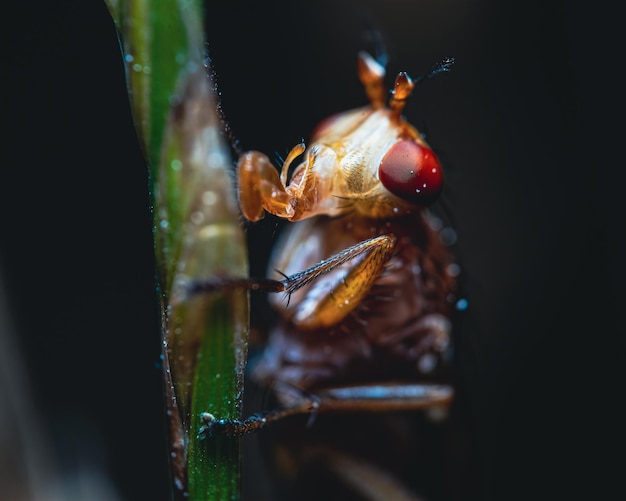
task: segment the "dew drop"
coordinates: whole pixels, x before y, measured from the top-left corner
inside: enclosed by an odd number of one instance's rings
[[[449,246],[453,245],[457,240],[457,232],[453,229],[448,227],[442,229],[439,235],[441,240],[444,245]]]
[[[432,354],[427,353],[420,357],[417,364],[418,365],[418,369],[421,373],[426,374],[432,372],[435,368],[437,364],[436,357]]]
[[[211,191],[205,191],[202,196],[202,200],[205,205],[214,205],[217,201],[217,196],[215,192]]]
[[[428,219],[428,223],[431,228],[435,231],[440,231],[443,226],[443,221],[438,217],[431,215],[430,215]]]
[[[199,211],[195,211],[190,215],[191,222],[197,225],[202,223],[204,220],[204,215],[203,213]]]
[[[450,263],[447,268],[447,272],[450,276],[455,277],[459,276],[461,271],[461,270],[460,266],[456,263]]]

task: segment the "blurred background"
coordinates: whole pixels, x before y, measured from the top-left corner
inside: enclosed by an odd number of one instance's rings
[[[328,115],[366,103],[356,72],[356,52],[375,48],[365,31],[376,29],[388,54],[388,83],[401,70],[417,78],[446,56],[456,58],[454,69],[417,87],[405,111],[407,118],[425,133],[447,172],[443,207],[459,237],[455,247],[469,309],[455,337],[455,361],[462,377],[464,428],[469,449],[469,477],[446,480],[461,483],[459,500],[570,499],[608,499],[623,471],[623,414],[620,410],[624,377],[624,208],[620,200],[622,96],[618,92],[618,16],[603,2],[461,0],[425,1],[392,0],[295,2],[207,1],[208,51],[212,59],[224,114],[239,148],[283,155]],[[103,1],[24,2],[4,23],[9,31],[5,70],[5,154],[0,185],[0,500],[166,500],[169,492],[159,356],[160,340],[156,302],[146,166],[134,131],[116,32]],[[251,257],[252,274],[259,276],[275,235],[272,221],[247,228],[256,249]]]

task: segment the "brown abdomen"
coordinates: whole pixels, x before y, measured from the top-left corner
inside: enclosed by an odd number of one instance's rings
[[[335,219],[320,217],[293,224],[275,247],[275,256],[268,269],[290,274],[313,265],[363,240],[385,233],[393,233],[397,239],[395,252],[365,298],[353,312],[341,322],[326,329],[300,330],[290,320],[291,312],[315,284],[311,284],[293,294],[288,303],[283,295],[275,295],[271,302],[281,315],[281,321],[271,329],[265,350],[253,373],[254,380],[262,384],[275,380],[284,381],[306,390],[321,386],[378,381],[423,379],[436,370],[449,342],[450,318],[456,281],[448,269],[452,259],[438,235],[420,214],[388,220],[377,220],[348,216]]]

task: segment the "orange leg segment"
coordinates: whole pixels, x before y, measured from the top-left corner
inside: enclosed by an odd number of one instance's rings
[[[296,214],[296,208],[300,199],[307,196],[307,187],[313,180],[310,174],[316,155],[315,149],[309,151],[308,155],[298,179],[287,184],[287,176],[289,168],[292,162],[305,151],[305,145],[301,143],[292,148],[285,161],[280,174],[265,154],[255,151],[247,152],[240,157],[238,164],[238,178],[240,207],[244,216],[251,221],[257,221],[263,218],[265,211],[283,218],[292,220]]]
[[[290,199],[276,169],[271,163],[268,157],[260,152],[253,151],[243,154],[238,163],[238,179],[240,207],[243,214],[249,221],[257,221],[263,218],[266,210],[271,213],[288,218],[293,215],[294,209],[290,203]]]

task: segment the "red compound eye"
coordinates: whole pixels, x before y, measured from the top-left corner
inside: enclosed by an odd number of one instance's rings
[[[443,178],[440,164],[434,153],[428,148],[419,144],[412,140],[401,140],[390,148],[381,161],[379,168],[379,178],[385,188],[395,195],[417,205],[425,206],[433,202],[437,197],[442,188]]]

